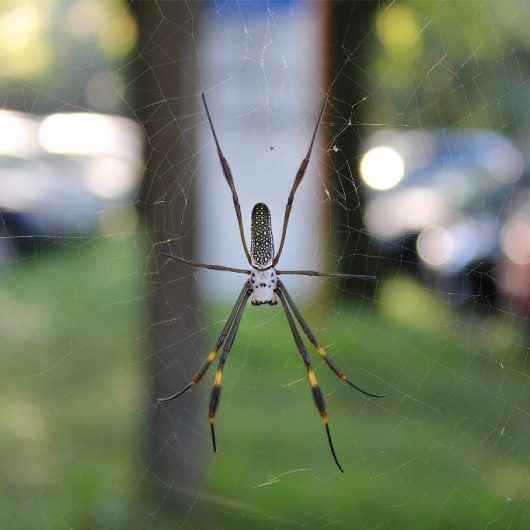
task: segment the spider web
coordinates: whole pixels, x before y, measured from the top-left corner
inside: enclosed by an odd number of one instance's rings
[[[150,188],[93,212],[99,223],[96,236],[29,233],[31,252],[11,252],[23,237],[0,232],[8,260],[0,293],[0,329],[7,345],[2,364],[6,382],[2,413],[0,475],[7,486],[2,511],[6,528],[300,528],[427,529],[434,528],[521,529],[528,526],[530,409],[524,237],[515,240],[515,262],[508,260],[510,229],[524,231],[526,190],[520,182],[505,182],[468,205],[463,198],[487,179],[452,167],[445,158],[422,186],[454,199],[453,214],[411,241],[412,226],[393,237],[376,237],[379,215],[416,220],[435,209],[427,194],[414,203],[376,203],[385,193],[357,181],[358,154],[380,145],[399,146],[413,138],[412,154],[421,162],[435,133],[449,146],[451,129],[495,131],[525,155],[528,126],[528,5],[515,1],[502,8],[491,2],[393,2],[377,4],[360,38],[352,39],[361,11],[358,4],[349,5],[341,31],[321,20],[325,8],[319,3],[273,2],[225,2],[183,5],[182,18],[174,19],[169,4],[153,1],[148,37],[127,58],[100,67],[92,56],[79,58],[74,71],[91,73],[84,96],[66,94],[24,81],[24,112],[107,110],[137,120],[148,115],[152,128],[144,128],[148,165],[160,159]],[[163,407],[154,403],[155,392],[171,393],[189,380],[212,347],[242,284],[242,275],[190,269],[159,258],[160,249],[209,263],[246,267],[233,207],[199,99],[204,91],[238,190],[247,235],[252,204],[263,201],[271,208],[275,241],[278,246],[286,198],[311,136],[323,95],[328,96],[327,111],[307,174],[297,194],[281,264],[281,269],[314,269],[375,275],[374,283],[287,277],[285,283],[320,341],[356,385],[387,396],[380,400],[368,400],[344,385],[310,351],[328,407],[335,446],[346,472],[343,477],[335,468],[307,385],[305,373],[280,307],[248,307],[225,370],[222,400],[217,418],[218,452],[212,456],[206,413],[214,368],[193,392]],[[493,251],[478,255],[461,269],[448,270],[429,262],[428,243],[455,233],[450,228],[495,219]],[[141,75],[163,76],[172,71],[189,80],[167,92],[161,82],[151,109],[141,104]],[[180,136],[159,144],[166,127],[177,124]],[[161,464],[169,453],[178,462],[172,476]],[[163,47],[174,36],[190,54]],[[146,228],[138,216],[156,218],[156,229]],[[152,62],[148,49],[161,47],[160,61]],[[12,88],[1,92],[6,107],[12,100]],[[452,145],[453,159],[465,157]],[[331,53],[340,60],[329,67]]]

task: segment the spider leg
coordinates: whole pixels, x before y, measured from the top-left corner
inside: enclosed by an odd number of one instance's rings
[[[240,234],[245,254],[249,263],[251,263],[251,257],[246,242],[240,205],[231,170],[227,161],[222,152],[215,130],[204,93],[202,93],[202,99],[205,109],[211,130],[213,135],[221,165],[225,178],[232,193],[233,202],[239,227]]]
[[[249,296],[250,291],[248,282],[245,283],[222,330],[220,335],[214,348],[208,355],[199,369],[192,378],[190,382],[183,388],[173,394],[163,398],[158,398],[156,402],[167,402],[179,397],[188,391],[201,380],[208,369],[217,357],[218,352],[222,346],[230,330],[244,299]]]
[[[219,265],[214,265],[208,264],[201,262],[189,260],[181,257],[162,252],[160,252],[160,255],[167,257],[173,260],[179,261],[191,267],[203,268],[205,269],[222,271],[233,272],[237,273],[250,274],[250,270],[236,268],[223,266]]]
[[[319,115],[306,156],[302,161],[297,172],[291,189],[288,198],[285,211],[282,233],[279,249],[273,261],[273,266],[276,265],[282,253],[285,241],[288,224],[296,191],[304,176],[308,165],[313,147],[321,121],[323,116],[327,101],[327,98],[324,99]]]
[[[252,291],[247,285],[247,289],[242,299],[238,309],[235,315],[234,320],[223,348],[216,373],[210,399],[208,415],[208,419],[210,426],[213,447],[213,451],[216,452],[216,439],[214,425],[216,413],[220,402],[222,382],[224,365],[227,359],[235,340],[247,301]]]
[[[319,277],[342,278],[363,279],[376,281],[376,276],[370,275],[354,274],[332,273],[325,273],[317,271],[307,270],[276,270],[277,275],[296,275],[315,276]]]
[[[308,379],[311,389],[314,401],[322,419],[331,453],[336,464],[340,471],[345,473],[339,461],[335,451],[331,435],[325,403],[323,395],[317,381],[316,375],[312,367],[309,356],[294,320],[283,292],[282,290],[276,290],[283,307],[296,345],[307,371]]]
[[[378,398],[385,397],[385,395],[371,393],[361,388],[350,381],[344,373],[338,367],[335,363],[328,355],[324,347],[319,344],[316,337],[305,320],[282,282],[278,280],[278,290],[282,293],[307,337],[316,349],[329,368],[334,372],[337,377],[350,386],[366,396]]]

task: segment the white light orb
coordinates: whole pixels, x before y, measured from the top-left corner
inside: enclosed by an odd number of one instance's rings
[[[403,179],[405,171],[405,165],[402,157],[395,149],[385,146],[378,146],[367,151],[363,156],[360,163],[360,172],[362,180],[371,188],[377,190],[388,190],[394,187]]]
[[[444,227],[438,226],[428,226],[420,234],[417,241],[417,248],[418,254],[424,263],[433,268],[438,269],[446,267],[450,262],[453,257],[455,250],[455,241],[450,231]]]

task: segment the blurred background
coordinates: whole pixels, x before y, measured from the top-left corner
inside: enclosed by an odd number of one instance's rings
[[[178,2],[107,0],[5,0],[0,7],[0,332],[2,348],[0,394],[0,527],[49,530],[210,528],[521,529],[530,526],[530,399],[528,314],[530,309],[530,6],[523,2],[302,2],[297,0]],[[168,252],[207,262],[240,267],[245,264],[233,208],[201,102],[201,92],[207,96],[217,132],[237,183],[247,235],[252,204],[265,201],[272,210],[275,239],[279,242],[284,205],[295,174],[306,151],[323,97],[329,100],[308,171],[296,197],[281,267],[375,275],[376,281],[303,279],[285,281],[320,341],[355,383],[387,397],[371,401],[345,386],[314,356],[344,474],[335,469],[282,308],[248,307],[225,372],[222,403],[217,417],[218,453],[212,455],[206,411],[212,373],[193,392],[161,407],[155,400],[185,385],[213,346],[244,278],[238,275],[192,270],[159,254]]]

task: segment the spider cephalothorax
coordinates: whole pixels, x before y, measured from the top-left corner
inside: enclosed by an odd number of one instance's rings
[[[252,268],[250,283],[252,291],[251,298],[251,304],[256,305],[260,305],[264,304],[275,305],[278,303],[278,298],[275,292],[277,288],[277,283],[278,281],[276,272],[273,266],[271,266],[267,269],[264,270]]]
[[[213,350],[207,357],[189,384],[179,391],[158,401],[168,401],[178,397],[189,390],[201,380],[222,349],[211,395],[208,415],[214,452],[216,448],[214,424],[215,416],[220,402],[224,365],[233,346],[248,298],[255,305],[269,304],[274,305],[281,302],[298,351],[305,367],[314,402],[321,417],[333,458],[339,469],[343,471],[336,455],[331,436],[324,398],[317,381],[316,375],[296,322],[327,365],[339,379],[367,396],[382,397],[381,395],[369,393],[352,383],[328,355],[325,348],[320,344],[295,304],[285,286],[278,276],[283,274],[374,279],[368,276],[334,273],[324,273],[308,270],[282,271],[275,268],[281,255],[285,241],[287,228],[295,193],[303,178],[307,167],[325,106],[324,102],[306,156],[302,161],[298,170],[287,201],[279,250],[275,255],[270,212],[265,203],[257,203],[253,208],[251,222],[251,249],[249,253],[244,232],[240,205],[230,168],[221,150],[205,98],[203,93],[202,98],[224,175],[231,191],[244,252],[252,269],[242,269],[191,261],[171,254],[161,253],[165,256],[185,263],[190,266],[246,274],[248,279],[243,286]]]

